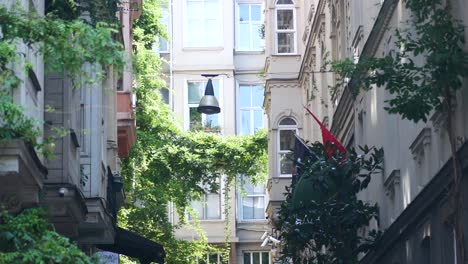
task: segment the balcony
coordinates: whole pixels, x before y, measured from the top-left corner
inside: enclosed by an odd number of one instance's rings
[[[20,211],[24,208],[35,206],[39,203],[39,194],[43,187],[43,183],[48,173],[47,168],[44,167],[37,155],[32,145],[21,140],[11,140],[7,141],[0,141],[0,183],[0,205],[4,206],[11,212],[15,213]]]

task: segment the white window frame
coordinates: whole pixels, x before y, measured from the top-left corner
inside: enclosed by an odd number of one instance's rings
[[[197,200],[197,202],[202,202],[203,213],[203,217],[202,218],[198,218],[197,220],[202,221],[215,221],[222,220],[223,218],[222,203],[222,199],[221,192],[217,192],[219,193],[206,193],[202,194],[202,196],[200,200]],[[209,218],[207,217],[208,213],[206,204],[207,200],[207,198],[209,194],[216,194],[219,198],[219,207],[218,205],[219,213],[219,217],[217,218]],[[189,220],[193,220],[189,213],[188,218]],[[194,213],[199,213],[193,208],[192,209],[196,212]]]
[[[244,251],[242,257],[242,263],[245,264],[244,261],[244,255],[246,254],[250,254],[250,263],[253,264],[253,255],[254,253],[258,253],[260,257],[259,259],[261,264],[263,259],[262,260],[263,254],[261,253],[268,253],[268,263],[270,264],[271,262],[270,252],[268,251]]]
[[[277,163],[278,175],[281,177],[292,177],[292,174],[281,174],[281,155],[286,154],[292,153],[292,151],[290,150],[281,150],[280,147],[281,149],[280,141],[281,131],[290,130],[294,130],[297,136],[298,134],[298,127],[297,122],[294,118],[290,117],[283,117],[280,122],[285,119],[288,118],[292,119],[297,124],[295,125],[278,125],[277,144]]]
[[[206,256],[205,263],[208,264],[213,264],[209,262],[209,255],[213,254],[217,254],[217,263],[214,264],[220,264],[222,263],[221,257],[222,259],[222,253],[220,252],[210,252],[204,255]],[[197,259],[197,263],[200,263],[198,257]],[[229,261],[226,262],[229,263]]]
[[[157,36],[158,42],[158,49],[159,53],[169,53],[170,51],[171,27],[171,14],[169,9],[162,9],[162,13],[161,22],[162,26],[166,29],[167,37],[167,39],[159,36]],[[168,49],[161,49],[161,46],[162,42],[166,42],[166,48]]]
[[[297,18],[295,5],[293,0],[293,4],[277,4],[276,2],[275,17],[275,54],[278,55],[296,55],[297,53]],[[277,19],[278,15],[278,10],[292,10],[293,12],[293,24],[294,28],[293,29],[279,30],[278,27],[278,23]],[[278,35],[280,33],[294,33],[294,39],[293,52],[287,53],[281,53],[279,52]]]
[[[239,220],[242,222],[259,222],[268,221],[265,217],[265,212],[268,202],[268,196],[265,183],[264,185],[263,183],[264,193],[262,194],[255,194],[243,193],[243,189],[239,190],[238,199],[238,204]],[[256,218],[248,219],[244,218],[243,202],[245,198],[249,198],[250,197],[263,197],[264,199],[264,203],[263,207],[264,209],[264,213],[262,218]],[[248,183],[243,183],[246,184],[250,184]]]
[[[236,10],[236,51],[247,52],[263,51],[265,50],[265,46],[264,39],[262,39],[259,34],[261,47],[258,49],[254,49],[253,46],[253,31],[252,26],[257,24],[261,26],[264,22],[264,4],[261,2],[248,2],[240,0],[241,1],[237,1]],[[250,17],[251,15],[251,6],[256,5],[260,6],[261,15],[260,20],[261,21],[251,21],[249,16],[249,22],[248,20],[249,27],[250,37],[249,49],[241,49],[240,46],[240,42],[241,38],[240,33],[240,6],[243,5],[248,5],[249,7],[249,15]]]
[[[223,6],[224,0],[218,0],[218,5],[217,20],[220,25],[220,32],[214,33],[210,32],[213,38],[217,37],[219,42],[215,45],[207,45],[206,40],[206,34],[207,34],[205,26],[201,27],[199,31],[200,38],[202,38],[204,43],[201,45],[189,45],[188,30],[188,12],[187,1],[201,2],[205,3],[205,0],[183,0],[183,17],[184,15],[183,22],[183,44],[184,48],[194,48],[215,49],[224,48],[224,26],[223,15],[224,11]],[[206,21],[204,16],[199,18],[202,21]]]
[[[250,123],[250,128],[251,134],[253,134],[257,131],[254,131],[254,112],[260,110],[262,111],[262,128],[265,128],[265,114],[263,110],[262,106],[257,107],[253,106],[247,107],[241,107],[240,104],[240,87],[243,86],[250,86],[248,87],[257,86],[261,86],[265,92],[265,87],[263,84],[259,83],[249,83],[251,84],[241,83],[242,84],[237,83],[237,92],[238,96],[237,105],[237,134],[241,135],[242,133],[241,134],[242,129],[241,128],[242,124],[241,119],[241,111],[244,110],[248,110],[250,113],[251,122]],[[252,90],[251,92],[251,106],[252,104],[253,97],[252,94]]]
[[[204,90],[206,87],[207,79],[185,79],[184,82],[184,91],[185,95],[184,102],[184,128],[186,131],[190,130],[190,108],[193,107],[198,107],[198,104],[189,104],[188,101],[188,83],[191,82],[200,82],[204,83],[203,88]],[[222,110],[223,106],[223,79],[221,78],[212,78],[212,82],[217,81],[218,83],[219,91],[219,95],[216,97],[218,101],[219,105]],[[224,128],[223,116],[222,112],[218,114],[219,125],[221,129],[219,133],[223,134]],[[206,115],[202,113],[202,124],[204,124],[206,120]]]

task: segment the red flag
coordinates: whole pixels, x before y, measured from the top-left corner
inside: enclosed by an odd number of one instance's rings
[[[304,107],[310,114],[315,120],[319,125],[321,129],[323,141],[323,144],[326,146],[330,144],[334,144],[339,151],[344,155],[347,151],[346,149],[335,137],[322,123],[308,108],[304,106]],[[331,156],[334,150],[329,147],[328,146],[327,151]]]

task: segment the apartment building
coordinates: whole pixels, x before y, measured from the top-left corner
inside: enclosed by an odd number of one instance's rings
[[[371,222],[368,229],[386,230],[382,239],[374,250],[362,257],[361,263],[461,263],[456,258],[457,250],[446,190],[450,186],[452,177],[449,144],[442,115],[436,110],[427,122],[414,123],[395,115],[390,115],[384,108],[385,103],[392,95],[383,89],[373,89],[369,91],[360,91],[356,97],[351,94],[353,79],[331,94],[329,86],[335,86],[336,74],[323,69],[328,60],[337,60],[348,58],[358,62],[361,57],[382,56],[397,52],[395,42],[394,30],[407,28],[411,13],[404,7],[404,1],[394,0],[312,0],[307,1],[279,0],[266,2],[266,68],[265,107],[268,118],[270,144],[269,148],[270,176],[268,187],[270,199],[267,210],[270,223],[274,224],[277,210],[283,199],[284,186],[291,184],[292,162],[285,158],[291,154],[294,144],[294,133],[309,141],[322,141],[319,127],[302,107],[308,106],[346,147],[365,145],[383,147],[385,152],[384,169],[382,173],[373,177],[369,187],[359,194],[359,198],[372,204],[377,202],[380,207],[380,222]],[[466,119],[467,97],[466,89],[462,89],[457,95],[455,123],[457,123],[458,151],[462,160],[463,174],[466,175],[466,137],[468,132]],[[452,15],[466,25],[468,6],[466,1],[449,1]],[[272,252],[278,251],[273,244]],[[464,178],[463,185],[466,190],[466,182]],[[463,215],[467,220],[466,209]]]
[[[116,69],[110,67],[103,69],[98,64],[87,64],[82,66],[83,74],[82,80],[71,80],[67,75],[53,72],[46,73],[43,59],[32,48],[20,43],[17,47],[18,52],[26,54],[24,62],[20,60],[14,66],[22,83],[11,92],[14,102],[24,107],[26,116],[36,119],[42,132],[39,140],[49,137],[56,137],[53,150],[53,157],[48,158],[39,155],[31,144],[22,140],[1,140],[0,145],[0,204],[13,213],[17,213],[26,208],[41,206],[45,208],[51,222],[57,232],[72,239],[86,252],[90,254],[94,253],[98,248],[146,260],[161,261],[162,251],[159,245],[117,226],[117,212],[125,199],[119,165],[120,158],[127,156],[129,149],[135,142],[135,125],[132,90],[133,80],[131,64],[127,65],[123,76],[119,76]],[[119,41],[123,44],[127,58],[131,58],[132,48],[131,37],[132,23],[139,16],[141,11],[131,9],[125,2],[120,8],[118,19],[122,25]],[[22,9],[44,15],[45,9],[45,1],[29,1],[20,1]],[[27,62],[33,66],[25,73],[22,69]],[[18,1],[7,1],[4,5],[11,8]],[[105,74],[105,78],[96,74],[102,70]],[[58,130],[67,132],[63,135],[58,135]],[[142,1],[134,1],[141,7]],[[89,78],[93,82],[81,81]],[[134,249],[135,245],[141,249]]]
[[[264,4],[262,0],[235,0],[231,1],[219,0],[172,0],[167,9],[169,14],[166,22],[170,36],[168,43],[161,41],[159,51],[160,55],[169,62],[164,66],[169,94],[163,94],[180,120],[180,125],[186,130],[194,129],[224,135],[233,135],[252,134],[260,128],[266,128],[266,120],[262,107],[264,96],[264,79],[262,74],[265,58],[265,48],[262,34],[264,19]],[[268,198],[265,186],[244,185],[245,194],[241,194],[241,188],[231,189],[229,219],[225,219],[223,187],[219,193],[206,193],[200,201],[192,201],[192,207],[210,244],[223,246],[226,237],[225,227],[228,222],[230,232],[228,236],[231,247],[229,263],[271,263],[268,250],[261,247],[261,236],[267,229],[265,210]],[[204,93],[208,78],[206,74],[215,76],[209,77],[212,81],[214,93],[218,100],[221,110],[219,114],[209,115],[201,114],[196,110]],[[186,226],[175,231],[178,238],[190,240],[198,239],[197,233]],[[213,252],[204,259],[198,259],[199,263],[222,263],[220,254]],[[179,217],[175,214],[174,223],[179,222]],[[219,179],[222,186],[223,179]]]

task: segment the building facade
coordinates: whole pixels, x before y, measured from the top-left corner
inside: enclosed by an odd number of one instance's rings
[[[160,41],[159,54],[169,62],[164,67],[167,74],[168,101],[180,121],[180,125],[186,130],[198,130],[225,135],[233,135],[252,134],[260,128],[266,128],[266,121],[262,107],[264,96],[264,79],[262,75],[265,58],[265,48],[262,34],[264,26],[264,3],[260,0],[238,0],[234,1],[214,0],[195,1],[191,0],[173,0],[168,7],[169,19],[166,23],[170,37],[168,43]],[[200,201],[192,201],[192,207],[209,242],[214,245],[223,245],[226,237],[225,231],[226,223],[229,223],[229,240],[231,247],[229,263],[271,263],[269,252],[261,247],[262,235],[267,229],[267,222],[264,214],[268,198],[265,187],[246,184],[243,192],[240,188],[231,190],[229,219],[225,219],[223,187],[220,193],[206,193]],[[201,74],[217,75],[212,80],[215,95],[219,101],[221,113],[213,115],[200,114],[197,109],[208,79]],[[184,227],[175,231],[178,238],[190,240],[198,239],[198,235],[192,230]],[[222,263],[219,253],[214,252],[199,260],[200,263]],[[178,215],[173,215],[174,222],[178,223],[179,219]]]
[[[133,80],[131,61],[126,65],[122,76],[118,75],[118,70],[111,67],[103,69],[99,64],[87,64],[82,66],[83,75],[81,79],[72,81],[67,74],[48,72],[43,60],[32,48],[22,43],[17,45],[17,52],[26,54],[25,59],[14,65],[22,84],[12,91],[13,101],[24,108],[26,116],[36,120],[41,130],[39,141],[54,136],[53,157],[40,156],[31,144],[22,140],[0,140],[0,204],[13,213],[18,213],[27,208],[40,206],[45,208],[51,222],[57,232],[72,239],[88,254],[92,254],[99,248],[121,253],[115,246],[128,247],[122,239],[129,239],[136,244],[144,240],[137,235],[117,227],[117,212],[125,199],[120,172],[120,158],[128,156],[130,147],[135,143],[134,97],[132,93]],[[140,16],[142,1],[138,0],[131,3],[124,3],[118,7],[117,18],[122,26],[120,34],[116,34],[115,40],[123,44],[126,59],[130,58],[133,51],[132,40],[132,22]],[[45,15],[45,1],[37,0],[31,1],[20,1],[21,7],[26,11]],[[11,8],[16,8],[14,0],[1,4]],[[33,66],[25,73],[22,69],[27,62]],[[154,260],[160,257],[161,250],[156,250],[156,256],[151,256]],[[104,78],[96,73],[103,71]],[[140,258],[139,254],[131,256]]]
[[[405,8],[404,1],[392,0],[357,1],[353,0],[328,0],[298,1],[278,0],[266,2],[266,44],[267,48],[266,69],[265,107],[268,118],[270,140],[269,153],[270,168],[268,216],[273,225],[279,205],[284,199],[284,187],[290,184],[293,163],[284,157],[291,154],[294,145],[294,133],[309,141],[321,141],[320,126],[305,112],[303,105],[311,109],[342,143],[349,148],[364,145],[382,147],[385,152],[383,173],[373,177],[369,187],[359,194],[359,198],[372,204],[378,202],[380,209],[380,222],[372,221],[367,230],[378,229],[386,232],[374,251],[362,257],[362,263],[461,263],[455,257],[457,250],[446,191],[452,183],[449,141],[444,122],[445,118],[436,110],[426,122],[415,123],[390,114],[384,109],[385,101],[393,97],[386,90],[374,88],[368,91],[361,91],[354,97],[351,92],[353,80],[332,91],[329,87],[336,85],[336,75],[327,68],[327,61],[335,61],[348,58],[356,62],[365,57],[381,57],[397,52],[395,30],[408,28],[411,12]],[[466,89],[462,89],[457,95],[455,122],[457,126],[456,135],[459,139],[458,150],[461,160],[465,159],[467,130],[465,113],[467,105]],[[449,1],[453,17],[466,25],[468,5],[465,1]],[[466,175],[466,163],[462,161],[463,175]],[[465,220],[467,214],[463,209]],[[463,187],[467,184],[464,178]]]

